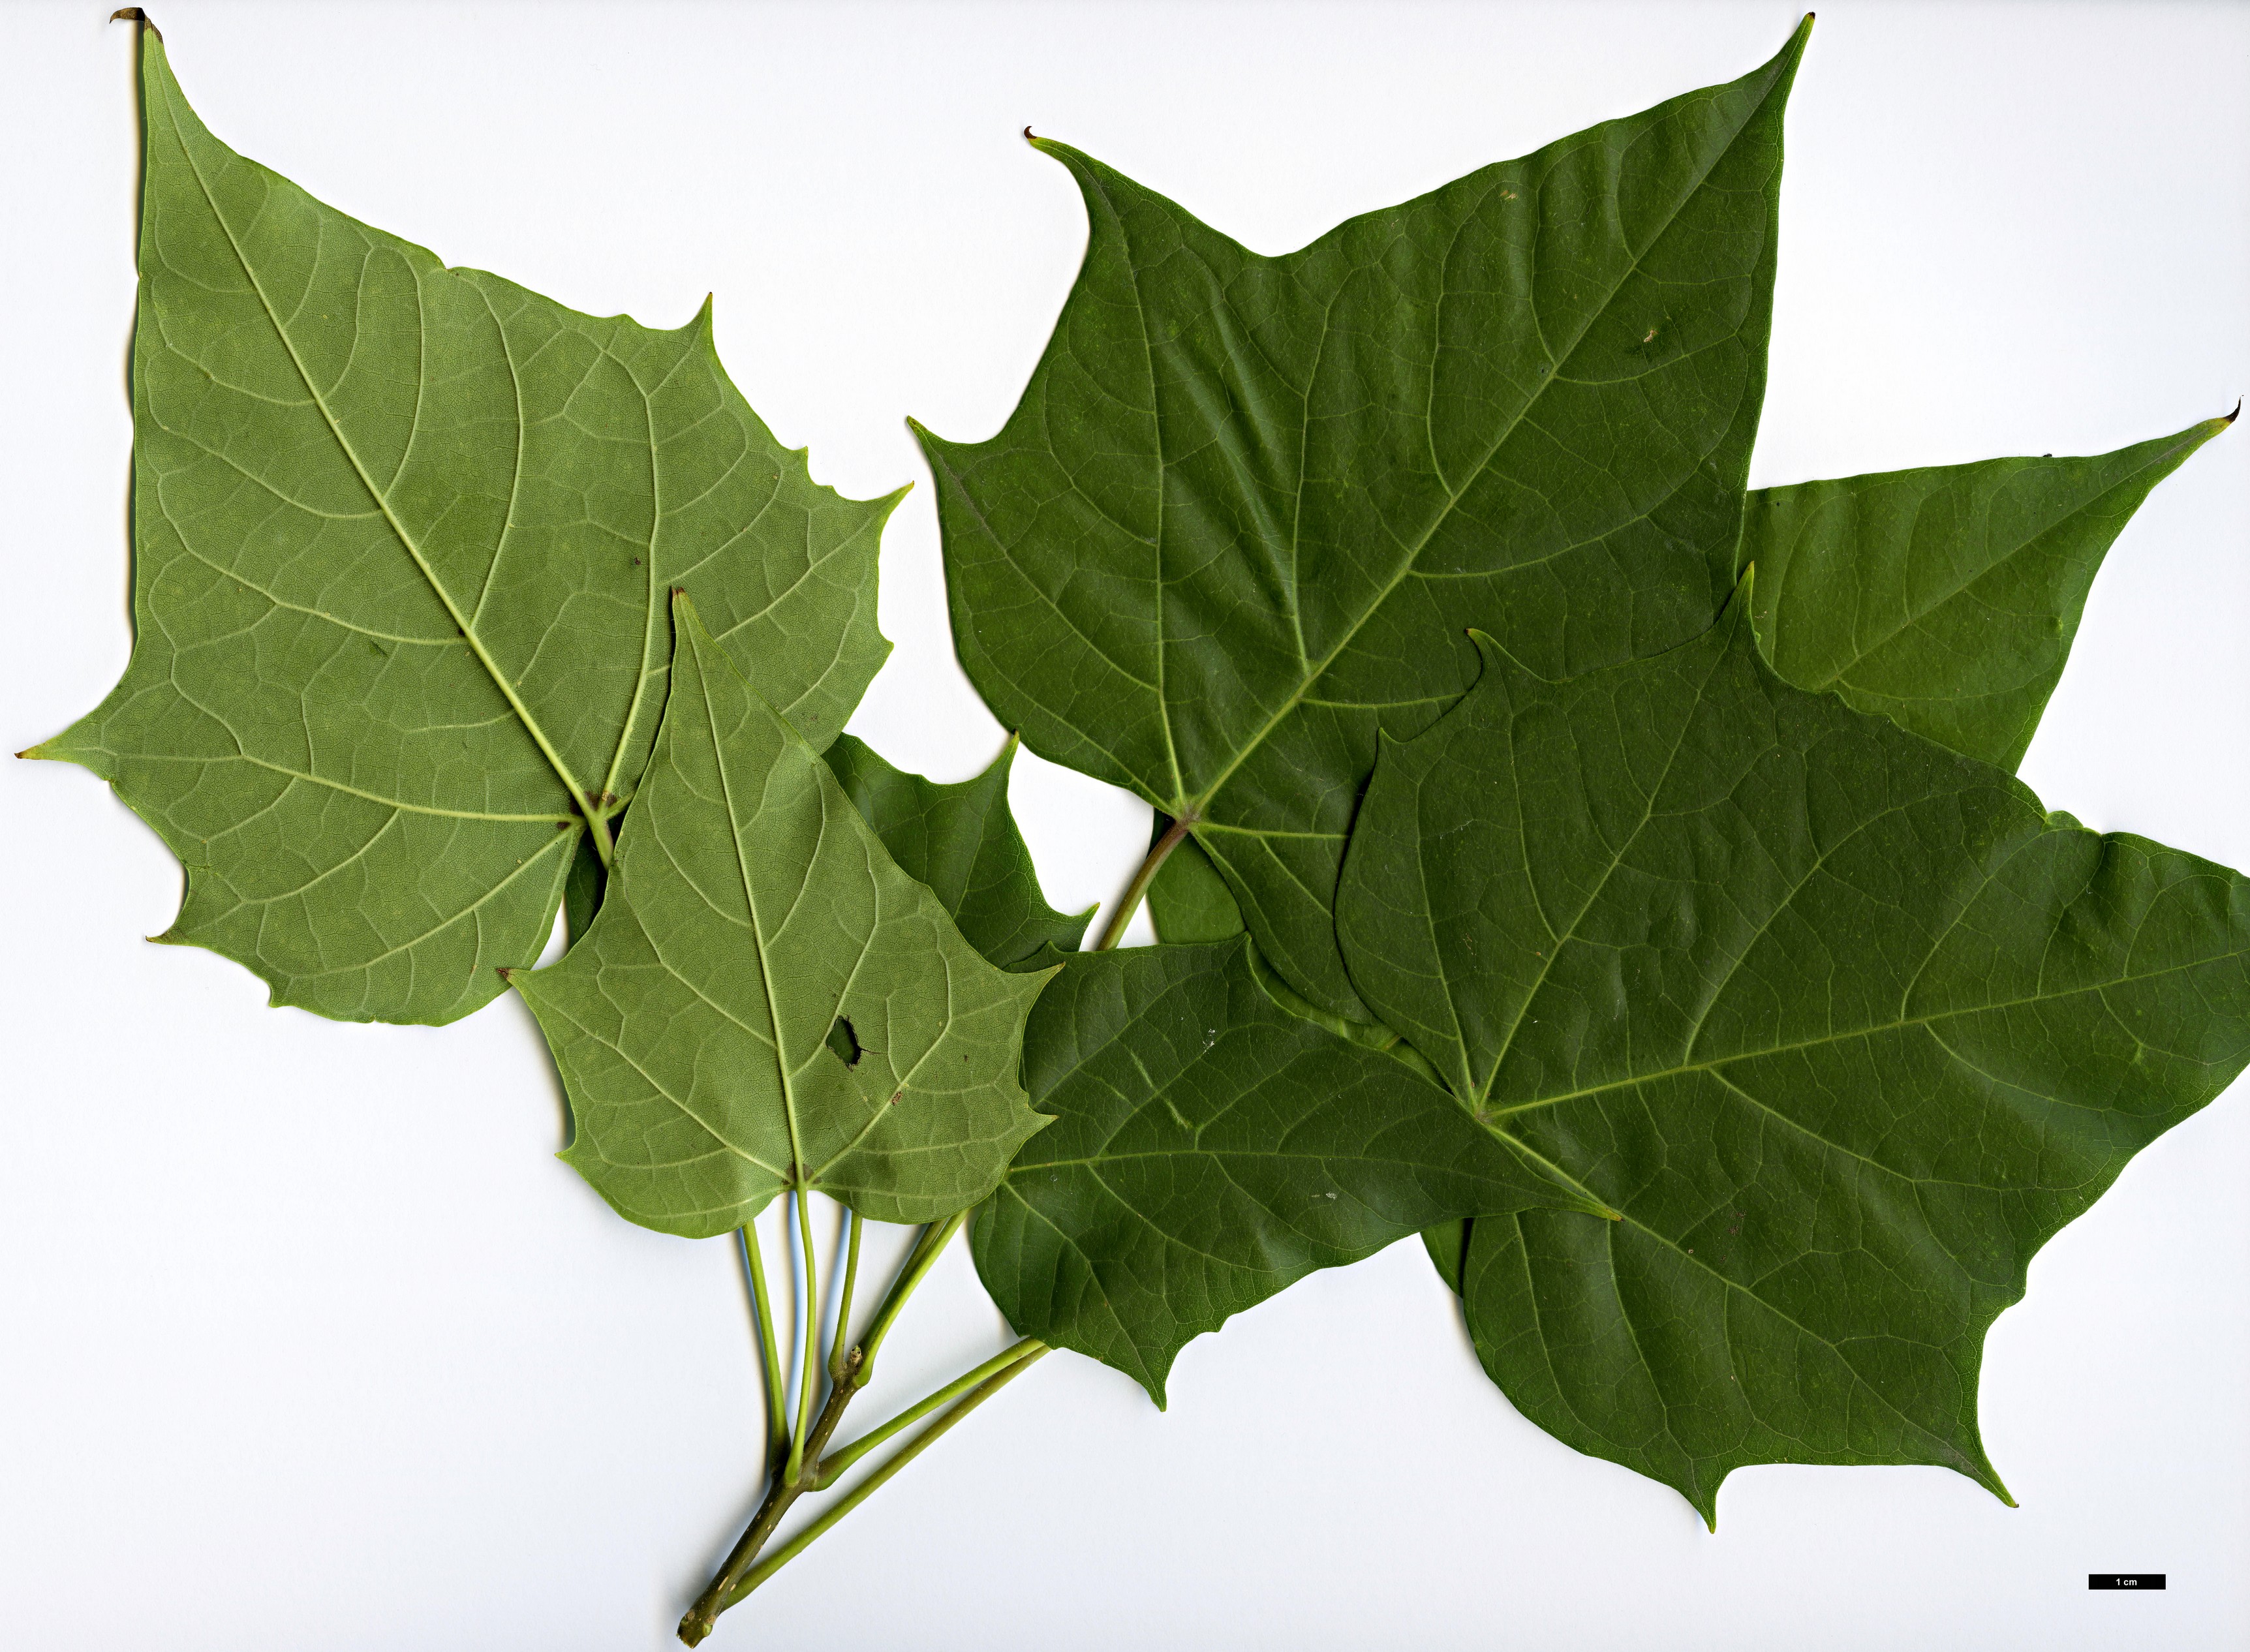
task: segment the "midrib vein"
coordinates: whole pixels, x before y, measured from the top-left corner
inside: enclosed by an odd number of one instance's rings
[[[1186,791],[1166,699],[1166,638],[1163,526],[1166,515],[1166,492],[1160,485],[1156,496],[1156,519],[1150,545],[1156,560],[1156,577],[1152,582],[1156,638],[1154,692],[1172,780],[1170,796],[1177,801]],[[1145,306],[1137,279],[1129,280],[1143,341],[1143,364],[1149,387],[1150,423],[1161,474],[1165,464],[1163,416],[1155,366],[1155,352]],[[1128,265],[1133,239],[1123,217],[1104,189],[1103,196],[1128,250]]]
[[[1830,691],[1851,671],[1991,575],[2005,568],[2050,536],[2091,512],[2121,490],[2129,486],[2150,469],[2171,458],[2178,450],[2176,445],[2052,518],[2005,550],[1962,575],[1943,590],[1907,611],[1879,635],[1865,641],[1854,637],[1853,657],[1831,671],[1816,687]],[[1936,495],[1933,492],[1915,502],[1914,524],[1917,528],[1923,512]],[[1908,537],[1910,548],[1915,536],[1911,529]],[[1793,552],[1789,562],[1796,564]],[[1784,573],[1784,591],[1788,589]]]
[[[568,765],[503,672],[419,548],[416,540],[395,513],[384,492],[376,485],[309,374],[229,222],[218,207],[197,158],[182,134],[176,112],[166,93],[174,139],[238,262],[312,401],[361,483],[499,691],[553,769],[572,801],[590,823],[596,817],[591,802]]]
[[[603,782],[604,801],[614,796],[651,678],[656,673],[653,660],[657,627],[658,560],[656,547],[663,515],[659,452],[652,403],[636,374],[627,374],[642,402],[648,438],[651,490],[650,531],[643,561],[645,572],[645,625],[640,668],[618,741]]]
[[[1933,1027],[1953,1019],[2048,1003],[2133,985],[2242,958],[2246,952],[2238,950],[2075,987],[2035,993],[2012,1000],[1966,1005],[1826,1034],[1819,1036],[1760,1049],[1743,1050],[1653,1071],[1639,1073],[1487,1112],[1484,1120],[1496,1132],[1502,1121],[1518,1115],[1620,1090],[1700,1072],[1720,1074],[1724,1068],[1736,1063],[1837,1045],[1919,1027]],[[2008,1080],[2012,1088],[2025,1088]]]
[[[781,1090],[783,1111],[790,1138],[791,1177],[784,1179],[802,1194],[806,1184],[806,1167],[795,1101],[793,1075],[783,1038],[774,972],[767,953],[767,940],[742,843],[742,820],[736,811],[729,766],[717,740],[718,722],[711,699],[708,670],[695,635],[699,622],[679,628],[694,663],[699,694],[712,736],[714,764],[718,774],[727,829],[742,889],[770,1037],[770,1047]],[[729,662],[721,661],[722,667],[732,669]]]

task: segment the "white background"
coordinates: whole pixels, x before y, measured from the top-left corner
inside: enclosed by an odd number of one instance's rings
[[[729,1250],[627,1227],[553,1159],[565,1119],[532,1024],[511,1000],[445,1030],[342,1026],[267,1008],[251,975],[210,953],[142,944],[171,919],[179,874],[155,839],[82,770],[1,762],[0,1643],[22,1649],[657,1648],[747,1512],[760,1408],[740,1277]],[[1790,5],[252,6],[169,0],[158,12],[181,83],[218,135],[354,215],[589,311],[676,326],[714,290],[721,352],[752,403],[823,479],[857,497],[918,480],[885,541],[882,623],[899,647],[852,726],[901,765],[960,779],[1000,741],[949,654],[931,495],[902,416],[963,439],[990,434],[1015,401],[1073,273],[1085,232],[1066,174],[1019,141],[1025,122],[1088,149],[1266,252],[1585,125],[1751,69],[1796,22]],[[1052,1357],[727,1620],[714,1644],[970,1648],[2223,1649],[2250,1642],[2250,1098],[2233,1094],[2154,1146],[2032,1266],[2030,1296],[1991,1336],[1982,1401],[1987,1442],[2020,1511],[1937,1469],[1752,1468],[1728,1482],[1715,1538],[1668,1489],[1568,1450],[1521,1420],[1483,1378],[1417,1244],[1307,1282],[1182,1356],[1163,1415],[1125,1379],[1071,1354]],[[1753,481],[2125,444],[2226,410],[2250,384],[2250,18],[2242,5],[1825,5],[1792,102],[1771,385]],[[94,704],[123,664],[135,146],[129,30],[81,0],[0,11],[1,740],[29,746]],[[2026,774],[2053,807],[2250,864],[2250,430],[2223,437],[2158,490],[2113,553]],[[1056,905],[1110,895],[1145,841],[1140,805],[1026,757],[1014,795]],[[893,1342],[882,1389],[904,1399],[998,1348],[1007,1334],[957,1251]],[[2088,1593],[2094,1569],[2165,1570],[2164,1595]]]

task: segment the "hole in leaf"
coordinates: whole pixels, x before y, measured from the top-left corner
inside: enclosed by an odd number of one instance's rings
[[[825,1040],[826,1046],[849,1068],[854,1066],[861,1057],[862,1050],[853,1029],[848,1019],[839,1016],[835,1021]]]

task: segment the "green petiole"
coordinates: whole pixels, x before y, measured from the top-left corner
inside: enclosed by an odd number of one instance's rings
[[[840,1301],[828,1366],[832,1384],[842,1385],[847,1373],[846,1351],[851,1346],[850,1330],[855,1283],[859,1261],[862,1219],[858,1212],[847,1208],[845,1217],[848,1231],[847,1256],[845,1265]]]
[[[750,1284],[761,1346],[764,1393],[768,1415],[768,1465],[779,1459],[789,1436],[783,1367],[779,1353],[768,1284],[754,1222],[745,1222],[739,1230],[745,1270]]]
[[[744,1574],[719,1600],[717,1610],[725,1610],[737,1604],[827,1532],[924,1450],[1051,1350],[1039,1345],[978,1385],[941,1418],[887,1460],[779,1550]]]
[[[803,1265],[803,1327],[800,1348],[800,1379],[797,1408],[783,1479],[793,1485],[800,1477],[808,1435],[813,1425],[812,1413],[820,1319],[816,1260],[811,1229],[807,1191],[801,1187],[795,1193],[797,1226]]]
[[[923,1399],[861,1438],[825,1457],[818,1465],[813,1490],[825,1491],[857,1461],[928,1415],[1014,1364],[1048,1352],[1047,1346],[1029,1337],[1019,1341],[981,1366]]]

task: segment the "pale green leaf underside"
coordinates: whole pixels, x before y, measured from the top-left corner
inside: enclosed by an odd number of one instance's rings
[[[1784,103],[1804,31],[1755,73],[1477,172],[1419,199],[1349,222],[1294,254],[1262,258],[1074,149],[1039,142],[1073,172],[1090,217],[1087,260],[1019,406],[997,437],[977,445],[922,437],[938,485],[956,647],[987,703],[1040,754],[1133,790],[1173,818],[1191,818],[1265,953],[1297,990],[1330,1011],[1363,1015],[1335,946],[1331,901],[1354,800],[1376,757],[1377,729],[1406,735],[1429,725],[1476,676],[1465,628],[1478,624],[1558,675],[1659,650],[1705,629],[1731,587],[1749,456],[1764,386]]]
[[[1750,494],[1739,561],[1757,570],[1755,620],[1761,643],[1781,676],[1804,689],[1836,692],[1858,710],[1881,713],[1949,747],[2013,770],[2021,759],[2068,655],[2091,582],[2112,542],[2154,485],[2233,419],[2206,420],[2178,434],[2100,456],[2008,459],[1813,482]]]
[[[673,678],[654,754],[625,826],[606,894],[586,936],[553,967],[510,976],[539,1021],[569,1094],[575,1137],[563,1155],[623,1216],[659,1230],[701,1237],[740,1226],[785,1188],[821,1190],[875,1221],[926,1222],[971,1205],[989,1193],[1018,1146],[1046,1122],[1029,1108],[1018,1073],[1024,1020],[1049,976],[997,969],[966,942],[935,893],[898,869],[818,755],[744,678],[683,598],[678,598]],[[828,1043],[839,1017],[849,1023],[859,1058],[850,1065]]]
[[[1477,689],[1419,740],[1386,747],[1360,813],[1339,902],[1339,931],[1359,989],[1495,1132],[1524,1143],[1624,1215],[1608,1225],[1525,1213],[1475,1220],[1463,1260],[1464,1301],[1480,1358],[1514,1403],[1559,1438],[1675,1485],[1709,1519],[1726,1473],[1756,1462],[1943,1463],[2001,1490],[1977,1436],[1975,1387],[1985,1329],[2021,1292],[2033,1253],[2107,1187],[2135,1151],[2217,1095],[2250,1058],[2250,887],[2228,870],[2126,835],[2098,836],[2053,815],[2008,774],[1780,680],[1759,657],[1739,599],[1714,630],[1669,653],[1551,685],[1492,646]]]
[[[888,648],[875,628],[877,536],[892,502],[852,503],[811,482],[802,454],[783,451],[727,379],[712,347],[708,310],[672,333],[584,315],[356,222],[217,141],[186,106],[153,31],[141,36],[146,146],[134,403],[135,650],[124,678],[98,710],[36,754],[79,761],[110,781],[187,865],[187,898],[167,939],[208,946],[257,970],[280,1002],[345,1018],[442,1022],[477,1008],[500,988],[493,967],[528,962],[544,945],[586,816],[611,813],[638,781],[664,697],[669,588],[692,589],[756,684],[818,744],[839,730]]]
[[[850,798],[902,871],[931,888],[971,945],[994,964],[1013,971],[1048,967],[1051,953],[1075,949],[1092,916],[1092,909],[1072,916],[1056,912],[1046,904],[1032,861],[1008,805],[1008,781],[1018,743],[1012,739],[985,771],[967,781],[944,785],[895,768],[864,743],[845,733],[829,747],[825,758]]]
[[[1181,1346],[1317,1269],[1350,1263],[1445,1216],[1536,1207],[1579,1212],[1589,1202],[1525,1154],[1484,1132],[1449,1095],[1391,1056],[1354,1043],[1278,1007],[1255,979],[1247,939],[1215,946],[1141,947],[1072,956],[1034,1011],[1025,1038],[1025,1079],[1035,1105],[1055,1121],[1022,1150],[972,1229],[979,1275],[1018,1332],[1087,1353],[1132,1375],[1163,1405],[1167,1374]],[[1570,1219],[1605,1228],[1603,1218],[1579,1213]]]

